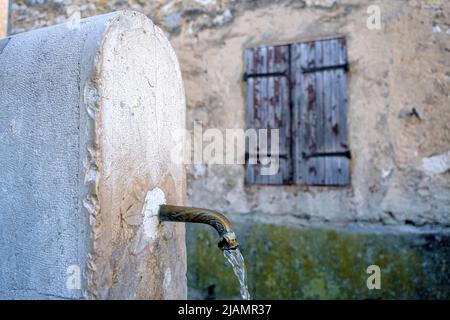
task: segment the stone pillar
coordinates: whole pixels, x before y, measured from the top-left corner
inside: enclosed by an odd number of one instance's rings
[[[161,31],[143,14],[126,11],[99,16],[24,33],[0,40],[0,298],[181,299],[186,298],[186,262],[183,224],[171,223],[145,225],[146,206],[155,206],[154,197],[147,196],[151,190],[162,190],[158,201],[182,205],[185,200],[185,175],[183,166],[170,161],[170,151],[177,141],[172,132],[185,127],[185,108],[184,91],[177,59],[171,46]]]

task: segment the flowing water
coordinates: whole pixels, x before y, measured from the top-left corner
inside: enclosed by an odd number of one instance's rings
[[[225,257],[232,266],[233,270],[239,281],[240,285],[240,291],[241,295],[244,300],[250,300],[250,295],[248,291],[247,284],[247,278],[244,259],[238,247],[232,250],[224,250],[223,252]]]

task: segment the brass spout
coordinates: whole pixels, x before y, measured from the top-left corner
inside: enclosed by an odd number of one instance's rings
[[[221,238],[217,246],[222,250],[231,250],[236,249],[239,245],[235,234],[232,230],[231,222],[221,213],[212,210],[201,208],[167,205],[160,205],[159,214],[160,221],[183,222],[199,223],[208,224],[214,228],[215,228]]]

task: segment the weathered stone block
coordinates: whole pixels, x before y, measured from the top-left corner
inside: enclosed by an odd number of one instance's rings
[[[143,224],[147,192],[157,187],[163,190],[167,202],[183,204],[185,191],[184,167],[170,161],[170,151],[175,141],[172,132],[185,126],[184,92],[177,59],[168,41],[162,33],[146,16],[133,12],[119,12],[82,20],[80,24],[64,24],[17,35],[0,41],[0,129],[1,141],[0,166],[0,298],[154,298],[182,298],[186,297],[184,230],[183,224],[167,224],[144,230]],[[80,270],[79,287],[76,277]]]

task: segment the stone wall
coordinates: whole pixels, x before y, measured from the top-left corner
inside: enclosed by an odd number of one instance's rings
[[[245,257],[247,267],[249,291],[253,299],[450,299],[449,259],[450,255],[450,234],[443,235],[438,233],[401,231],[383,228],[300,228],[262,224],[237,224],[234,228],[239,237],[242,253]],[[187,242],[188,252],[188,273],[189,297],[193,299],[239,299],[239,284],[230,267],[224,260],[221,252],[216,248],[217,236],[212,230],[195,225],[187,226],[187,233],[194,236]],[[380,289],[368,289],[367,282],[373,271],[367,273],[367,268],[372,265],[380,267]]]

